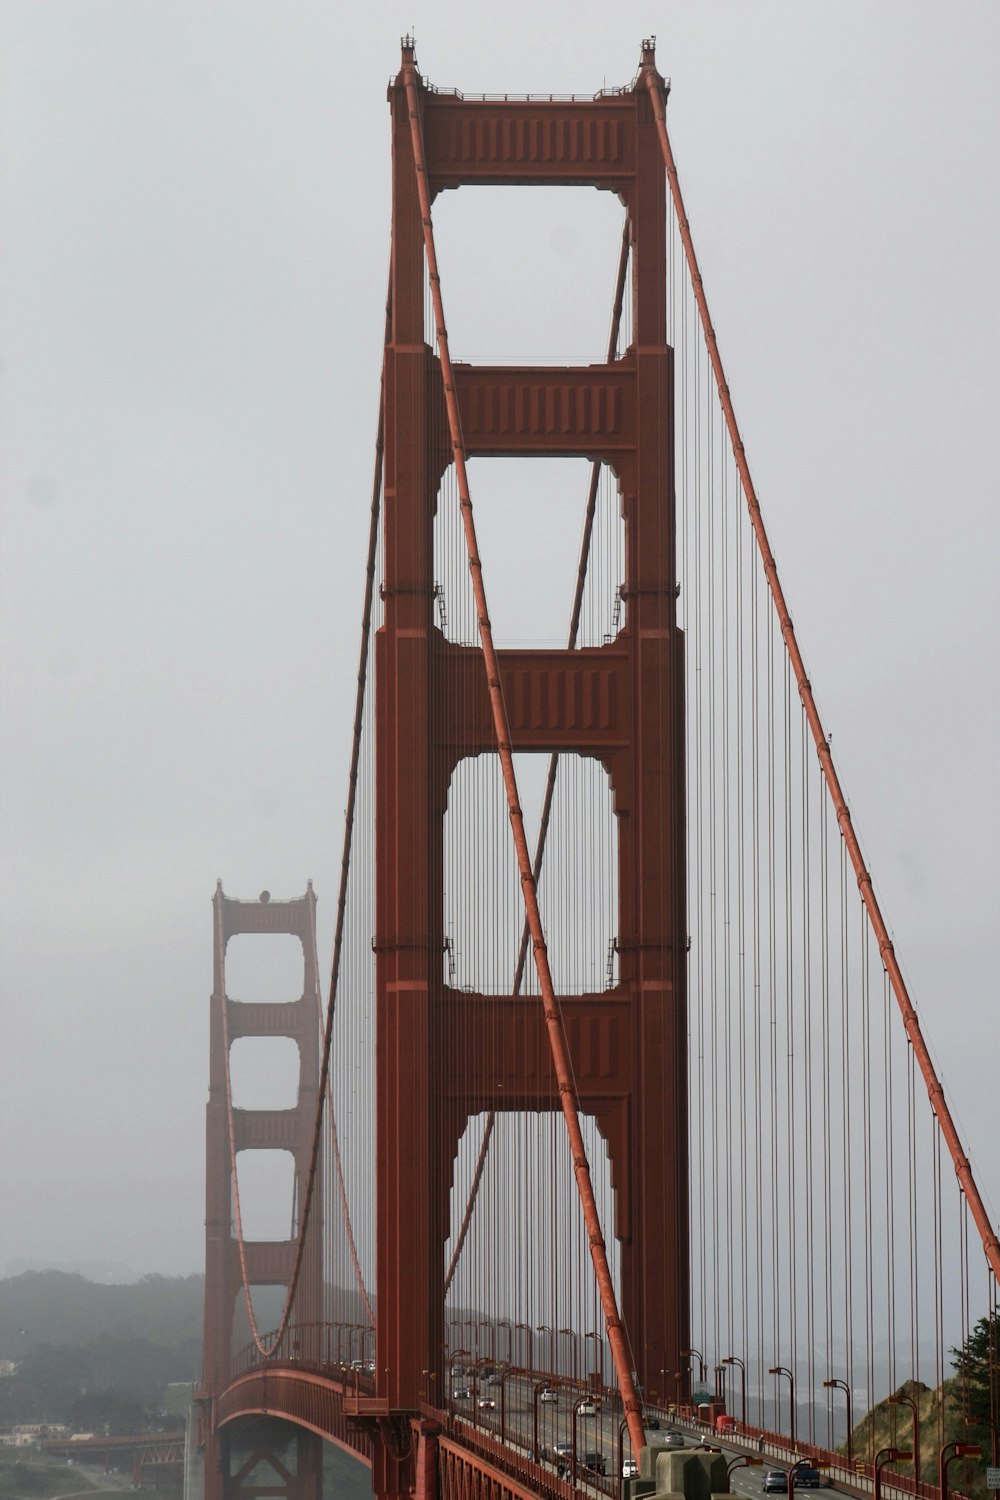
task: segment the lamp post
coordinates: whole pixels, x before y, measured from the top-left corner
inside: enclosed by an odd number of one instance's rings
[[[939,1451],[938,1467],[940,1500],[948,1500],[947,1475],[948,1468],[953,1461],[959,1458],[981,1457],[981,1445],[961,1442],[951,1442],[945,1444]]]
[[[539,1422],[538,1409],[540,1393],[546,1388],[547,1381],[535,1382],[533,1389],[533,1457],[536,1464],[540,1462],[539,1434]]]
[[[808,1459],[797,1459],[790,1467],[787,1473],[787,1486],[788,1500],[794,1500],[794,1484],[795,1474],[801,1469],[812,1468],[812,1461]]]
[[[575,1384],[578,1380],[578,1361],[577,1338],[574,1330],[568,1327],[563,1327],[558,1330],[559,1336],[568,1336],[571,1341],[571,1363],[572,1379]]]
[[[485,1328],[489,1329],[490,1334],[489,1347],[490,1357],[495,1361],[496,1356],[495,1351],[495,1326],[492,1320],[488,1319],[479,1319],[477,1322],[477,1338],[478,1336],[478,1329]],[[479,1347],[477,1342],[477,1348]]]
[[[823,1387],[829,1389],[836,1388],[841,1390],[845,1393],[847,1414],[847,1436],[846,1443],[848,1464],[853,1463],[853,1430],[852,1407],[852,1393],[849,1384],[844,1380],[836,1378],[823,1381]]]
[[[506,1318],[501,1318],[496,1321],[496,1329],[505,1328],[507,1335],[507,1347],[506,1362],[508,1365],[513,1363],[512,1336],[513,1331],[511,1321]]]
[[[692,1348],[679,1350],[680,1355],[685,1358],[695,1357],[698,1361],[699,1369],[699,1380],[703,1382],[705,1378],[705,1362],[704,1357],[699,1350]]]
[[[572,1412],[572,1458],[571,1481],[575,1488],[577,1472],[578,1450],[578,1421],[579,1409],[586,1402],[587,1398],[583,1397],[574,1402]]]
[[[533,1356],[533,1334],[531,1326],[526,1323],[521,1322],[517,1322],[514,1326],[516,1330],[523,1330],[526,1336],[527,1354],[527,1359],[526,1364],[528,1369],[534,1369]]]
[[[919,1483],[921,1478],[920,1465],[920,1429],[919,1402],[917,1398],[898,1393],[888,1397],[888,1405],[905,1405],[910,1408],[912,1415],[912,1451],[915,1482]]]
[[[722,1358],[722,1365],[737,1366],[741,1372],[741,1425],[746,1429],[747,1421],[746,1392],[746,1370],[744,1361],[738,1357],[730,1355]]]
[[[502,1371],[500,1382],[500,1427],[501,1431],[500,1438],[502,1446],[506,1444],[506,1380],[513,1371],[508,1363]]]
[[[617,1452],[618,1456],[617,1471],[617,1493],[620,1500],[623,1488],[624,1451],[623,1453],[624,1437],[628,1424],[627,1418],[620,1421],[618,1427],[618,1435]]]
[[[874,1500],[881,1500],[881,1470],[890,1463],[910,1461],[913,1456],[912,1452],[892,1447],[888,1447],[881,1450],[875,1455],[874,1466]]]
[[[725,1379],[727,1372],[725,1365],[722,1363],[715,1365],[713,1372],[715,1377],[715,1397],[723,1406],[727,1405],[726,1381]]]
[[[731,1476],[734,1470],[742,1466],[755,1467],[762,1466],[763,1461],[760,1457],[743,1455],[731,1460],[727,1464],[727,1477]]]
[[[786,1367],[770,1367],[768,1373],[775,1375],[783,1375],[788,1378],[790,1391],[790,1436],[793,1448],[796,1440],[794,1385],[794,1377],[792,1371]]]
[[[604,1386],[604,1343],[602,1335],[595,1331],[591,1331],[584,1334],[584,1340],[590,1339],[594,1340],[595,1350],[595,1359],[598,1363],[599,1379],[602,1390]]]
[[[551,1364],[550,1367],[552,1375],[555,1377],[558,1373],[556,1366],[557,1357],[556,1350],[556,1334],[554,1329],[549,1325],[541,1324],[543,1325],[536,1325],[536,1332],[549,1334],[551,1342],[550,1355]]]

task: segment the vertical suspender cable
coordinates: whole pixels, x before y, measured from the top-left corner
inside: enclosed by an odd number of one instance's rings
[[[569,629],[567,650],[574,650],[577,643],[584,590],[588,573],[594,521],[602,462],[593,461],[577,573],[577,579]],[[445,1293],[449,1290],[467,1237],[495,1123],[495,1111],[490,1111],[486,1122],[463,1218],[454,1246],[445,1279]],[[541,874],[556,782],[559,753],[554,751],[550,757],[533,866],[533,874],[537,885]],[[612,363],[616,356],[620,329],[629,249],[627,221],[623,232],[608,348],[607,362]],[[526,963],[530,932],[526,919],[522,930],[512,987],[512,994],[520,995]]]
[[[403,72],[409,112],[413,157],[423,225],[423,236],[434,305],[438,348],[467,549],[493,721],[536,968],[542,996],[545,1019],[589,1242],[625,1415],[634,1452],[645,1444],[641,1408],[632,1375],[595,1197],[572,1079],[568,1047],[552,980],[520,804],[510,742],[510,731],[486,600],[469,488],[456,392],[445,323],[431,217],[430,193],[425,163],[415,68],[411,57],[404,61]]]
[[[725,375],[683,201],[676,167],[666,127],[662,81],[653,64],[645,63],[639,72],[648,90],[659,135],[662,153],[706,342],[744,494],[782,634],[837,818],[857,878],[862,900],[909,1039],[913,1047],[931,1103],[993,1272],[1000,1277],[1000,1239],[993,1229],[945,1097],[911,1000],[880,908],[833,761],[830,746],[819,715],[768,540]]]

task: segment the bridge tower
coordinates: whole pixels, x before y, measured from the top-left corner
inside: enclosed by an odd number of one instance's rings
[[[210,1013],[210,1081],[207,1121],[205,1318],[203,1336],[203,1393],[210,1401],[226,1388],[234,1374],[233,1321],[243,1282],[231,1173],[232,1155],[248,1150],[285,1150],[293,1156],[295,1213],[303,1202],[315,1121],[319,1075],[319,1023],[315,931],[316,898],[310,881],[304,896],[289,900],[271,900],[268,893],[251,902],[227,897],[218,881],[213,900],[214,936],[214,979]],[[284,1494],[288,1500],[320,1500],[321,1440],[309,1432],[285,1429],[273,1422],[253,1433],[249,1444],[208,1422],[205,1451],[205,1500],[237,1500],[253,1493],[264,1470],[269,1494]],[[234,1041],[247,1037],[290,1038],[298,1048],[300,1064],[297,1103],[289,1109],[232,1109],[234,1140],[229,1137],[229,1053]],[[248,1002],[229,997],[226,987],[226,951],[229,940],[238,934],[291,935],[302,943],[304,988],[295,999]],[[286,1358],[316,1360],[322,1351],[312,1348],[322,1317],[323,1210],[316,1194],[308,1224],[297,1291],[284,1350]],[[293,1224],[288,1240],[245,1241],[247,1284],[291,1286],[298,1231]]]
[[[583,100],[467,99],[417,83],[430,195],[469,184],[570,185],[614,192],[626,206],[631,259],[632,344],[614,363],[584,367],[455,367],[466,455],[583,456],[608,463],[617,476],[626,536],[625,625],[609,645],[585,650],[505,650],[498,653],[514,751],[570,752],[599,759],[610,779],[619,834],[619,983],[611,991],[560,997],[582,1108],[596,1117],[611,1154],[622,1268],[623,1309],[641,1382],[656,1387],[661,1370],[675,1371],[689,1342],[685,864],[682,640],[676,624],[672,353],[666,342],[666,205],[663,161],[648,90],[641,85]],[[457,993],[443,981],[443,827],[451,776],[462,758],[496,749],[481,651],[450,643],[434,623],[433,526],[438,486],[450,461],[440,363],[425,340],[422,224],[405,80],[416,59],[406,38],[402,70],[389,90],[393,138],[391,321],[385,367],[384,616],[376,648],[377,884],[377,1380],[375,1397],[358,1404],[383,1421],[421,1406],[431,1376],[442,1382],[444,1254],[452,1164],[468,1118],[495,1108],[551,1112],[560,1108],[555,1074],[529,1078],[495,1060],[529,1056],[546,1046],[541,1004],[530,997]]]

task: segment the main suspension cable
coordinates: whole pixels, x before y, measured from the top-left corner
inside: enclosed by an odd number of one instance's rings
[[[645,59],[639,73],[649,94],[696,303],[741,484],[785,646],[844,842],[854,869],[861,898],[908,1037],[924,1079],[933,1111],[950,1152],[955,1171],[982,1239],[985,1255],[995,1275],[1000,1276],[1000,1239],[994,1231],[967,1158],[914,1009],[872,883],[833,761],[829,740],[823,726],[802,657],[765,528],[725,374],[681,192],[677,170],[666,126],[663,81],[652,62]]]
[[[252,1340],[263,1359],[275,1357],[290,1322],[305,1252],[307,1229],[314,1196],[320,1152],[323,1112],[330,1092],[330,1130],[340,1195],[355,1276],[370,1324],[374,1326],[374,1315],[361,1272],[346,1191],[330,1087],[330,1063],[347,902],[367,680],[381,498],[384,439],[384,360],[381,378],[364,597],[350,769],[329,997],[327,1006],[320,1075],[305,1192],[303,1196],[294,1262],[281,1318],[269,1348],[262,1342],[252,1304],[236,1167],[235,1126],[233,1114],[227,1005],[223,999],[223,1032],[227,1110],[235,1224],[243,1293]],[[384,348],[390,336],[391,288],[385,310]]]

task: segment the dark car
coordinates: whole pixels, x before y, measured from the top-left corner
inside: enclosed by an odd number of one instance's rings
[[[606,1464],[603,1454],[596,1452],[584,1452],[579,1458],[580,1467],[584,1470],[602,1476],[606,1474]]]
[[[795,1468],[793,1476],[793,1485],[795,1489],[802,1488],[817,1488],[821,1486],[822,1480],[820,1473],[817,1469],[810,1466]]]
[[[659,1441],[664,1447],[677,1449],[686,1447],[684,1436],[675,1430],[668,1430]]]
[[[765,1472],[762,1483],[762,1489],[764,1493],[787,1493],[788,1486],[786,1470],[773,1469]]]

